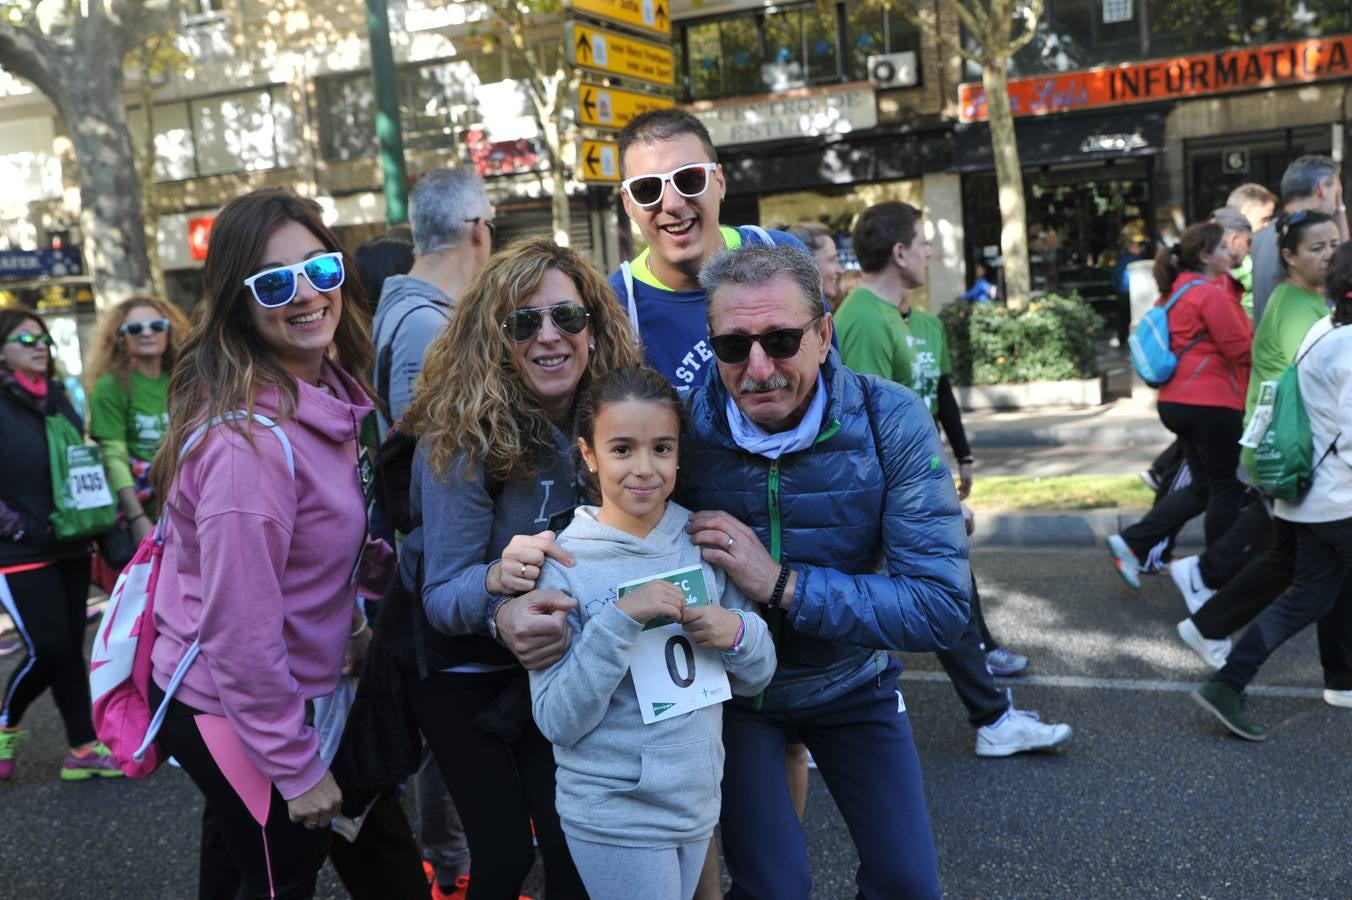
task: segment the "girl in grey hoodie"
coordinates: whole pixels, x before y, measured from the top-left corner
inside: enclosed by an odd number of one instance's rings
[[[534,716],[541,731],[556,747],[558,812],[575,863],[593,900],[643,897],[658,900],[688,900],[693,895],[718,815],[724,754],[721,739],[721,702],[682,713],[647,696],[647,725],[630,665],[646,623],[661,616],[682,628],[666,640],[668,671],[677,688],[692,681],[696,668],[722,663],[732,693],[752,697],[768,683],[776,667],[774,648],[763,620],[725,574],[707,565],[683,529],[691,513],[668,499],[675,486],[681,421],[681,402],[663,375],[648,367],[618,369],[598,381],[578,405],[578,447],[601,505],[580,507],[558,540],[576,559],[572,568],[547,561],[536,587],[562,589],[579,602],[568,614],[573,636],[569,651],[553,666],[531,674]]]

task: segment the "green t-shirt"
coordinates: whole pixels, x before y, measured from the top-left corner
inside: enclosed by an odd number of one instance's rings
[[[951,364],[944,326],[939,318],[926,311],[912,308],[904,318],[910,335],[910,346],[913,356],[910,386],[926,401],[932,414],[937,416],[938,410],[937,398],[940,379],[944,375],[951,374]]]
[[[1243,290],[1241,298],[1241,305],[1247,315],[1252,319],[1253,305],[1253,262],[1251,256],[1246,256],[1239,266],[1231,270],[1230,274],[1239,282]]]
[[[169,373],[165,372],[159,378],[151,379],[133,370],[129,375],[127,388],[112,374],[106,374],[97,381],[90,395],[90,435],[105,447],[105,465],[110,486],[114,492],[134,485],[128,457],[148,462],[152,460],[168,429],[167,396]]]
[[[914,356],[910,343],[910,332],[895,306],[865,288],[857,287],[848,295],[834,321],[839,340],[841,358],[845,365],[857,372],[876,375],[903,385],[912,386]]]

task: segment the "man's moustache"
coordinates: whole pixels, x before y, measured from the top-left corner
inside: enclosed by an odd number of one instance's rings
[[[789,387],[790,383],[787,377],[778,374],[765,381],[759,381],[752,379],[746,379],[739,383],[738,387],[739,393],[763,393],[783,389]]]

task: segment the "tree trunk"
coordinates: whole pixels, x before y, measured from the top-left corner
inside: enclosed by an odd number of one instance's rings
[[[158,228],[159,208],[154,171],[155,153],[155,131],[153,125],[154,86],[150,77],[152,51],[148,49],[142,52],[140,80],[138,92],[141,113],[145,118],[144,138],[139,147],[133,144],[140,187],[147,257],[155,296],[168,301],[167,285],[158,246]]]
[[[1028,302],[1031,286],[1028,252],[1025,195],[1012,111],[1007,89],[1007,57],[987,57],[982,68],[984,89],[996,174],[999,204],[1001,213],[1001,250],[1003,259],[1007,302],[1010,307],[1022,309]]]
[[[139,180],[122,95],[123,81],[122,54],[109,39],[106,46],[81,46],[65,58],[69,67],[60,82],[60,96],[55,99],[73,143],[78,167],[81,198],[80,220],[83,249],[92,270],[96,307],[101,311],[132,295],[152,290]],[[91,43],[103,43],[96,36]]]

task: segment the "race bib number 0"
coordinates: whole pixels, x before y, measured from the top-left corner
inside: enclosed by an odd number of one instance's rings
[[[67,447],[68,485],[73,508],[81,511],[106,507],[114,503],[106,481],[105,473],[96,448],[81,445]]]
[[[721,656],[717,651],[695,645],[679,624],[660,619],[648,623],[631,649],[630,670],[644,723],[649,724],[677,717],[731,698],[730,686]],[[655,580],[667,580],[684,590],[687,606],[711,605],[702,567],[696,566],[624,583],[618,586],[617,593],[620,597],[642,585]]]

